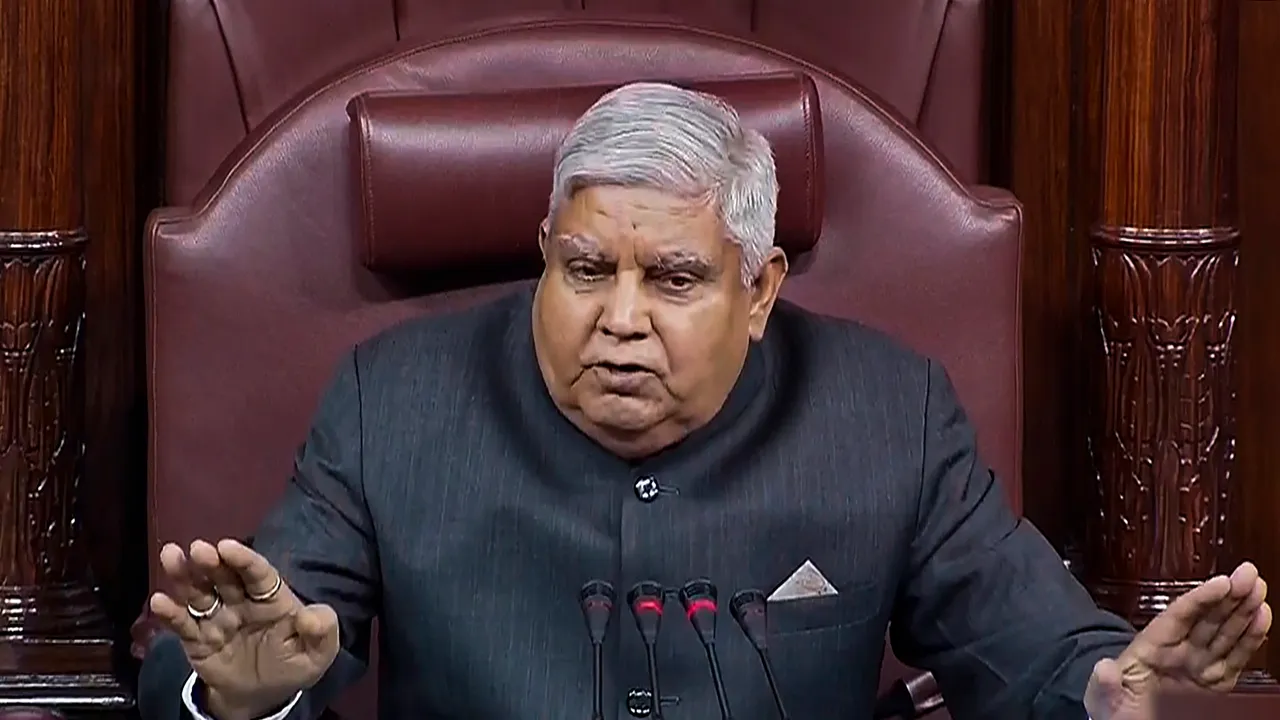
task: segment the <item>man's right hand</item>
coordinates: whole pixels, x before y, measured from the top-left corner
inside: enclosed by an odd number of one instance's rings
[[[315,684],[333,662],[339,650],[339,625],[335,611],[327,605],[303,606],[268,560],[236,540],[223,539],[215,546],[199,539],[191,544],[189,556],[173,543],[165,545],[159,558],[173,591],[153,595],[150,602],[151,611],[180,638],[191,665],[207,689],[205,704],[208,713],[220,720],[249,720],[271,715],[289,702],[296,693]]]

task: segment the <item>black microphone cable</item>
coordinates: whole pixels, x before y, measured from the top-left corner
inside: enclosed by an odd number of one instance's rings
[[[591,580],[580,589],[579,602],[586,624],[592,648],[593,695],[592,720],[604,720],[603,709],[603,644],[611,618],[615,599],[615,592],[612,584],[602,580]]]
[[[763,592],[753,589],[746,589],[738,592],[731,598],[730,605],[731,614],[756,651],[764,671],[780,720],[789,720],[782,698],[768,651],[767,636],[767,599]]]
[[[652,581],[641,581],[632,587],[627,596],[629,606],[644,643],[647,663],[651,698],[651,717],[655,720],[662,720],[661,698],[657,664],[656,647],[664,607],[665,597],[662,585]]]
[[[732,720],[732,715],[729,705],[716,650],[716,630],[718,611],[716,586],[708,579],[696,579],[688,582],[680,589],[679,596],[682,605],[706,652],[722,720]]]

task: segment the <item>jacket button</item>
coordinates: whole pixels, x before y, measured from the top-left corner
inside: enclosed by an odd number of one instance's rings
[[[649,690],[640,688],[631,688],[627,694],[627,707],[631,716],[639,718],[648,717],[652,711],[652,696]]]
[[[643,502],[650,503],[656,500],[660,493],[661,489],[655,477],[647,475],[636,480],[634,484],[634,489],[636,497]]]

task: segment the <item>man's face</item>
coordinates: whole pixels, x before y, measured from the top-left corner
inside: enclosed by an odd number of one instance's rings
[[[533,328],[539,364],[552,398],[571,421],[605,447],[625,457],[644,457],[672,444],[711,419],[722,406],[742,367],[750,340],[761,338],[787,266],[783,253],[775,248],[754,287],[745,287],[741,278],[741,251],[727,239],[714,208],[649,189],[602,186],[582,189],[563,207],[541,242],[546,265],[535,296]]]

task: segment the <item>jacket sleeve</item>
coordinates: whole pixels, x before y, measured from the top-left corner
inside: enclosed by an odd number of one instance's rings
[[[996,477],[978,458],[975,435],[942,368],[931,363],[923,425],[924,456],[917,526],[889,632],[896,654],[908,664],[934,672],[951,715],[958,720],[1086,720],[1083,696],[1093,666],[1100,658],[1117,656],[1133,638],[1133,630],[1122,619],[1099,609],[1085,589],[1076,581],[1054,549],[1029,522],[1015,516]]]

